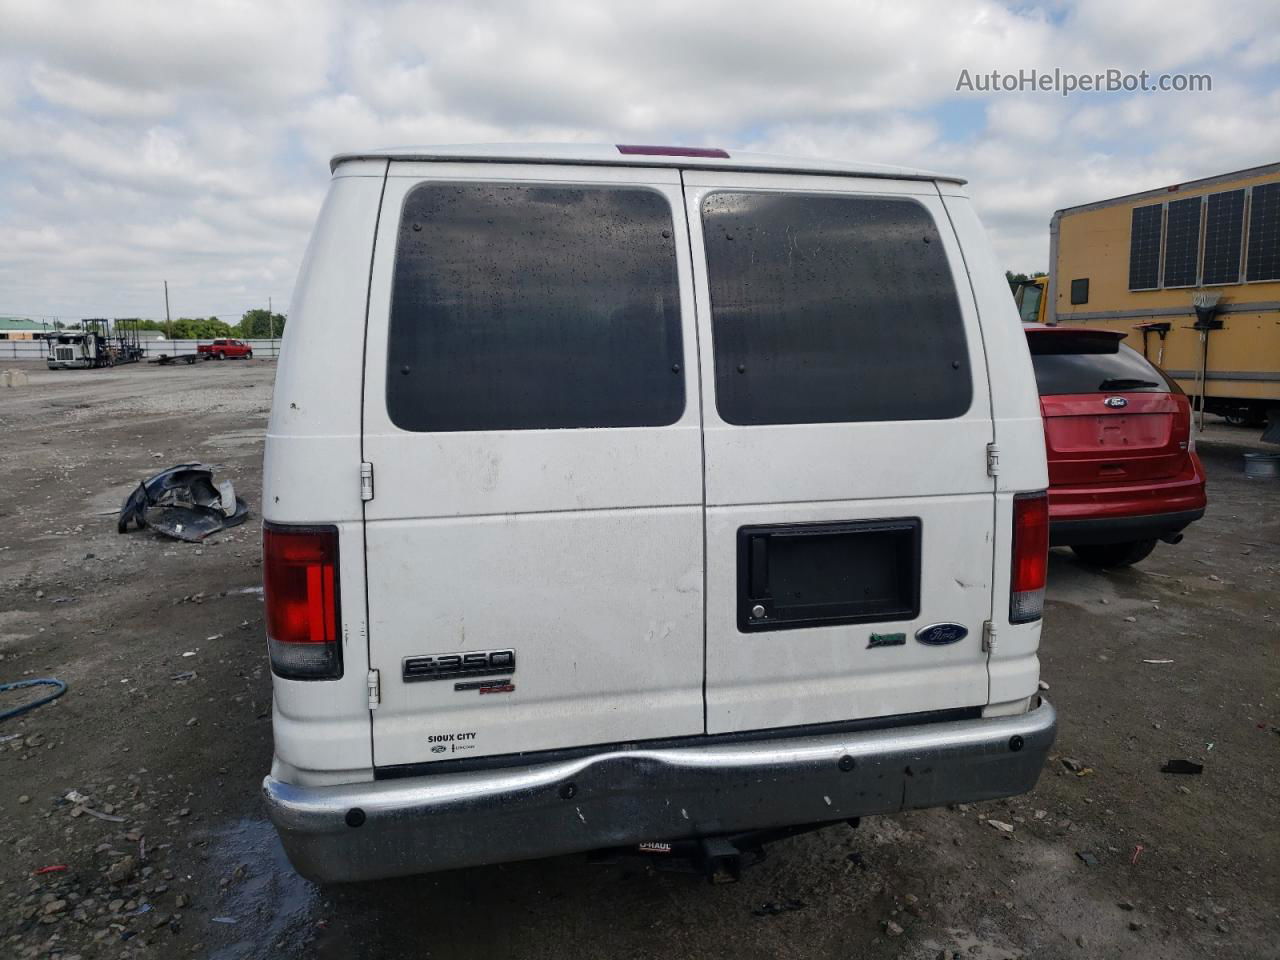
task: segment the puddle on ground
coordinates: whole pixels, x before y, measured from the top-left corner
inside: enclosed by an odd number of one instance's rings
[[[205,919],[211,960],[253,960],[303,955],[309,942],[314,912],[320,900],[320,888],[298,875],[290,864],[272,824],[264,819],[245,818],[210,832],[208,847],[210,876],[216,887]]]

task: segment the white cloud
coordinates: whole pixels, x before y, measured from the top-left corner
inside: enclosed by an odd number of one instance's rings
[[[66,72],[42,62],[35,64],[30,74],[30,83],[35,92],[48,103],[91,116],[150,119],[164,116],[173,112],[178,98],[173,92],[157,90],[139,90],[121,86],[89,76]]]
[[[157,0],[40,0],[0,0],[0,52],[31,58],[61,70],[136,91],[206,92],[218,97],[266,104],[313,92],[325,85],[331,41],[337,41],[333,11],[327,0],[274,0],[270,3],[252,3],[241,0],[202,0],[197,4],[180,4]]]
[[[901,163],[968,176],[973,195],[1004,263],[1025,270],[1046,265],[1048,219],[1059,207],[1280,159],[1276,68],[1280,7],[1271,0],[1241,0],[1226,17],[1210,0],[1189,0],[1174,7],[1151,0],[1057,0],[1041,5],[973,0],[882,3],[814,0],[755,6],[729,0],[626,2],[443,0],[362,5],[342,0],[287,0],[271,4],[206,0],[197,6],[106,0],[0,1],[0,312],[153,315],[162,311],[160,278],[170,279],[176,310],[203,315],[285,300],[328,179],[327,158],[333,152],[392,144],[510,140],[568,140],[681,142]],[[1059,97],[1052,94],[956,94],[959,72],[1056,68],[1212,72],[1213,93]]]

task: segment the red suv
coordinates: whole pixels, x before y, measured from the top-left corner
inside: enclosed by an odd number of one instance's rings
[[[1119,342],[1127,335],[1119,331],[1024,324],[1041,399],[1049,473],[1050,545],[1068,545],[1085,562],[1104,567],[1124,567],[1148,557],[1158,540],[1180,542],[1182,529],[1203,515],[1206,503],[1204,474],[1191,437],[1191,407],[1181,388],[1141,354]]]

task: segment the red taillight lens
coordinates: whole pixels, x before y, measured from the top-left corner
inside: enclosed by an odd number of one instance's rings
[[[1047,574],[1047,554],[1049,538],[1049,518],[1047,493],[1042,492],[1019,494],[1014,497],[1010,623],[1025,623],[1039,619],[1043,612]]]
[[[268,647],[273,672],[278,676],[291,679],[335,679],[342,676],[338,566],[338,530],[331,526],[296,527],[267,524],[264,528],[264,588]]]

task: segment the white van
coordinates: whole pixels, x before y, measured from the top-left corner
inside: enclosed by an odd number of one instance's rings
[[[277,377],[265,457],[265,588],[274,695],[275,762],[263,785],[270,814],[298,871],[321,882],[361,880],[582,851],[691,842],[711,859],[805,825],[1021,793],[1033,788],[1055,733],[1055,712],[1037,693],[1047,545],[1045,444],[1028,348],[1005,280],[959,179],[906,169],[661,146],[407,148],[340,156],[299,278]]]

